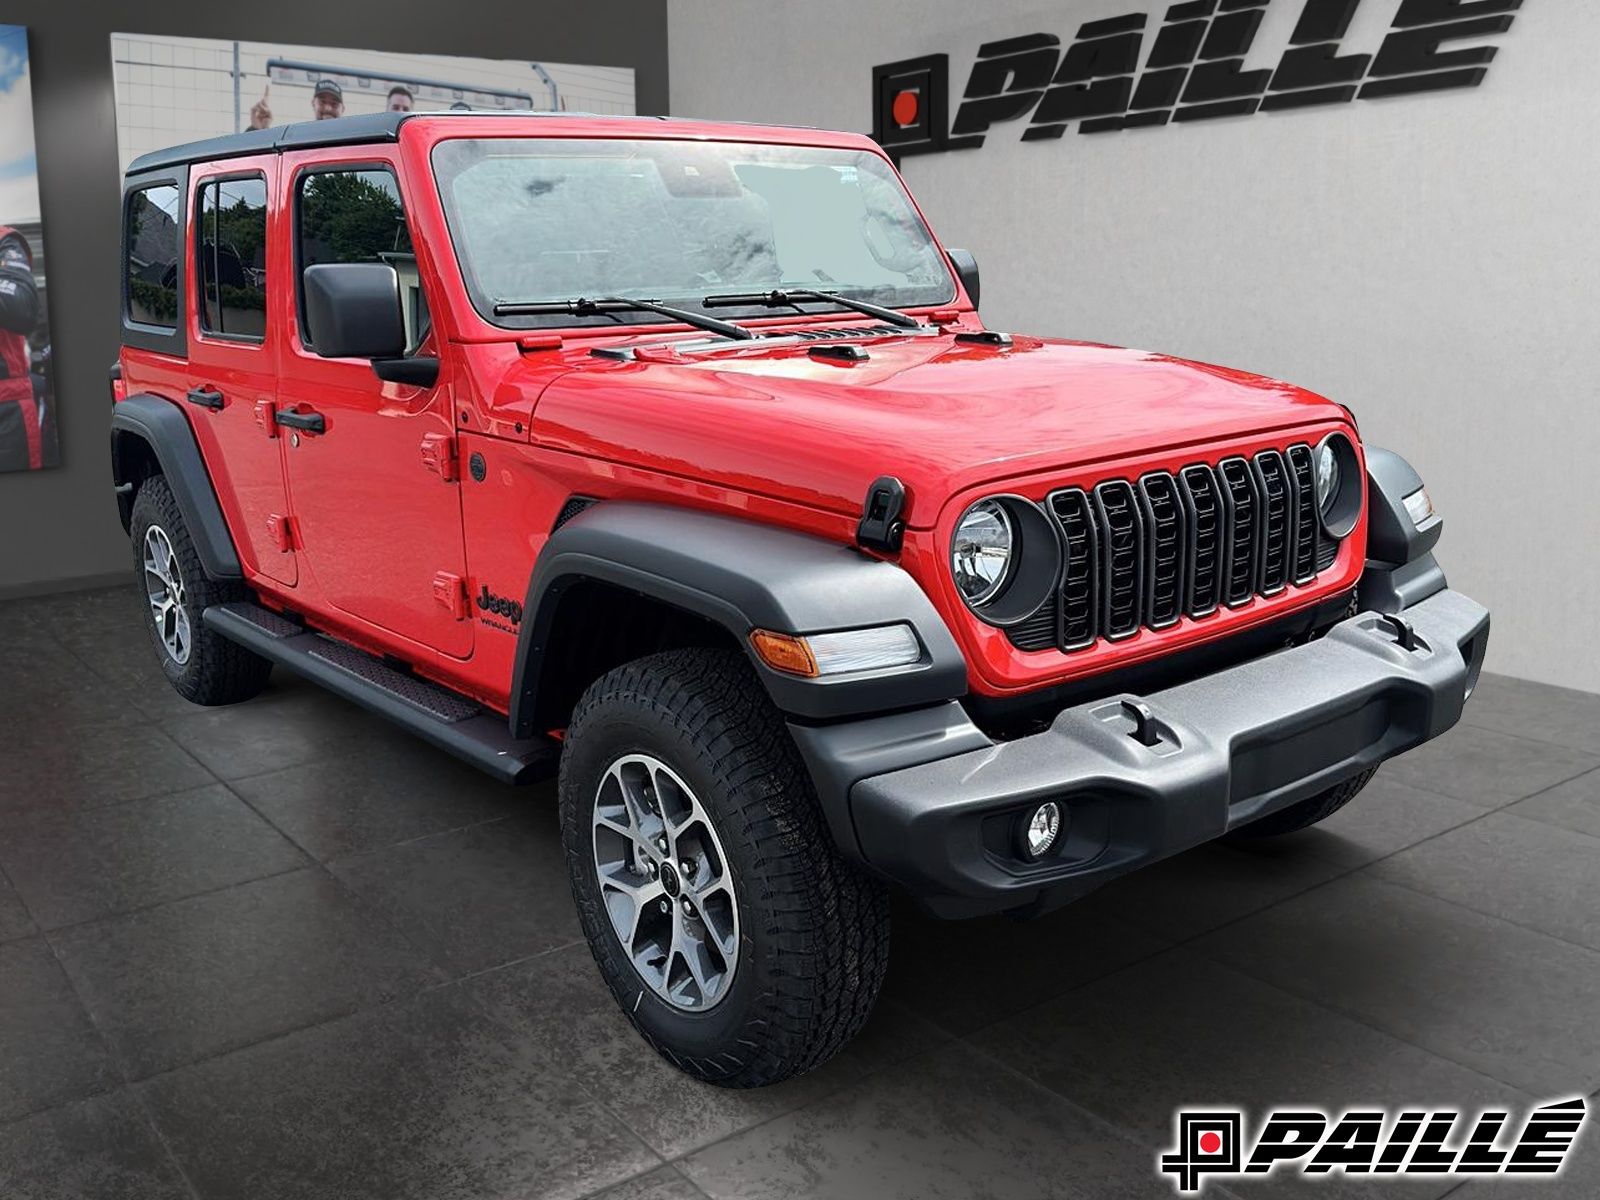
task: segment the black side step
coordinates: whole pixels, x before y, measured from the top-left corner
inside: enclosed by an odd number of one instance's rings
[[[549,738],[517,739],[511,736],[506,719],[445,688],[414,677],[351,645],[306,629],[257,604],[239,602],[206,608],[203,623],[224,637],[388,719],[509,784],[526,784],[554,774],[559,762],[560,744]]]

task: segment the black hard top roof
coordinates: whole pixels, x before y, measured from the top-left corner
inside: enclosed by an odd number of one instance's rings
[[[261,130],[252,130],[191,142],[147,153],[133,160],[125,174],[130,175],[192,163],[248,155],[320,147],[397,141],[403,121],[414,118],[508,116],[554,118],[570,117],[593,118],[599,114],[531,111],[484,113],[486,112],[444,112],[380,113],[294,123]],[[653,117],[620,118],[607,116],[607,120],[659,121],[669,118]]]

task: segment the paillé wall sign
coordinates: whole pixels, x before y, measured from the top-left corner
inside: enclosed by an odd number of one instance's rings
[[[933,54],[873,68],[874,138],[895,156],[980,147],[993,124],[1029,118],[1023,141],[1058,139],[1074,124],[1084,135],[1319,105],[1478,86],[1496,52],[1495,46],[1448,47],[1452,43],[1506,33],[1523,0],[1402,0],[1377,54],[1344,54],[1341,44],[1363,0],[1306,0],[1276,68],[1242,69],[1271,0],[1192,0],[1171,6],[1155,27],[1149,53],[1139,72],[1151,15],[1140,13],[1085,23],[1064,53],[1055,34],[1036,33],[985,44],[979,50],[952,127],[948,119],[948,55]]]

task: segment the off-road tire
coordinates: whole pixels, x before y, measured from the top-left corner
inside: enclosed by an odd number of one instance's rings
[[[559,784],[562,835],[579,916],[599,970],[620,1007],[648,1043],[667,1061],[700,1080],[731,1088],[761,1087],[807,1071],[829,1059],[856,1035],[869,1016],[888,966],[889,918],[886,888],[841,857],[833,843],[794,742],[746,661],[734,650],[684,649],[644,657],[605,674],[584,693],[566,730]],[[629,753],[658,758],[687,783],[711,818],[733,874],[739,917],[739,959],[726,994],[705,1012],[676,1009],[647,984],[623,948],[604,906],[595,859],[593,817],[599,783],[610,765]]]
[[[1296,832],[1321,822],[1336,813],[1354,798],[1376,774],[1375,766],[1344,782],[1286,808],[1268,815],[1232,831],[1225,835],[1228,840],[1249,841]]]
[[[130,532],[141,598],[146,594],[144,551],[147,532],[153,525],[162,529],[171,545],[183,586],[184,606],[189,620],[190,646],[187,662],[179,663],[164,643],[148,603],[144,607],[145,623],[162,669],[177,692],[193,703],[208,706],[226,705],[250,699],[266,687],[273,663],[219,635],[204,625],[201,613],[208,606],[249,599],[249,593],[241,581],[213,581],[206,576],[178,505],[165,478],[157,474],[145,480],[137,492],[132,509]]]

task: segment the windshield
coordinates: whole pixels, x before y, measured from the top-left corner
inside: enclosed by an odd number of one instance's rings
[[[431,158],[463,276],[478,312],[498,324],[515,327],[663,321],[652,313],[618,313],[606,316],[495,315],[496,305],[623,297],[700,310],[707,295],[803,288],[833,291],[893,308],[949,303],[956,291],[942,255],[889,165],[870,152],[801,146],[693,142],[504,138],[446,140],[437,145]],[[717,316],[772,316],[770,308],[723,308]]]

